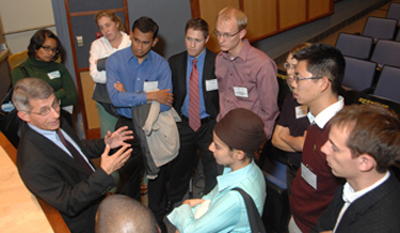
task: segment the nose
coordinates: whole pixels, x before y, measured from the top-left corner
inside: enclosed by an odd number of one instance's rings
[[[321,147],[321,152],[322,152],[327,156],[328,156],[328,152],[327,149],[328,145],[328,141],[324,142],[326,143]]]
[[[51,113],[53,118],[57,118],[57,120],[60,116],[60,110],[61,110],[59,106],[58,109],[54,109],[53,107],[51,108],[50,109],[50,115]]]
[[[194,39],[191,43],[191,47],[194,48],[195,47],[195,43]]]
[[[225,37],[221,35],[217,35],[217,38],[220,44],[221,43],[223,42]]]
[[[214,142],[211,142],[210,146],[209,144],[209,150],[212,152],[214,152],[215,147],[214,146]]]

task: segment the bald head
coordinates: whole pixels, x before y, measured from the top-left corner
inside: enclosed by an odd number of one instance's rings
[[[153,215],[150,210],[143,205],[137,201],[127,196],[121,195],[113,195],[106,198],[100,203],[97,214],[96,218],[96,222],[95,233],[109,233],[111,232],[116,233],[159,233],[156,221]]]

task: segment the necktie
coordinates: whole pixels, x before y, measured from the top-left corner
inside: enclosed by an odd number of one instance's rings
[[[199,85],[198,72],[196,62],[197,64],[197,59],[194,59],[193,62],[192,72],[191,73],[189,83],[189,126],[195,131],[196,131],[200,128],[201,124],[200,114],[199,97]]]
[[[82,156],[72,144],[67,140],[65,138],[61,131],[61,129],[57,129],[56,131],[60,139],[63,144],[68,150],[74,158],[74,159],[89,175],[93,173],[93,171],[92,169]]]

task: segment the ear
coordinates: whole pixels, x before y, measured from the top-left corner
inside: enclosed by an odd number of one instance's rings
[[[241,161],[244,160],[244,159],[246,156],[245,152],[241,150],[235,150],[237,159]]]
[[[207,43],[210,37],[209,36],[208,34],[207,37],[205,39],[205,45]]]
[[[20,119],[28,123],[32,120],[30,120],[30,115],[27,113],[23,111],[18,111],[17,114]]]
[[[374,158],[368,154],[363,154],[357,157],[357,158],[359,162],[359,170],[363,172],[368,172],[372,170],[377,166],[376,162]]]
[[[153,41],[152,46],[153,47],[156,45],[159,40],[157,36]]]
[[[245,36],[247,32],[246,29],[244,29],[238,34],[240,34],[240,38],[242,41]]]
[[[322,92],[326,91],[329,87],[330,86],[330,82],[328,78],[324,76],[324,77],[320,79],[320,84],[321,92]]]

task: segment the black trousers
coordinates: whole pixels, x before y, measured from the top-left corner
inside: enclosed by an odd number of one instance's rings
[[[180,148],[178,156],[172,161],[170,169],[169,179],[168,200],[173,203],[180,202],[188,190],[190,180],[196,165],[196,153],[199,148],[200,150],[200,155],[203,165],[205,180],[205,187],[204,194],[209,193],[216,184],[216,176],[221,175],[223,170],[222,166],[218,165],[215,160],[212,153],[208,148],[212,141],[212,133],[216,123],[214,119],[210,119],[202,120],[202,125],[195,133],[190,127],[186,118],[182,118],[182,122],[177,123],[180,139]]]
[[[120,193],[131,197],[141,202],[141,181],[144,167],[143,160],[143,156],[141,150],[139,141],[135,138],[127,142],[131,144],[133,149],[130,157],[123,167],[119,169],[120,181],[118,187],[118,193]],[[132,120],[120,117],[116,123],[115,130],[123,126],[127,126],[131,131],[133,127],[132,124]]]

